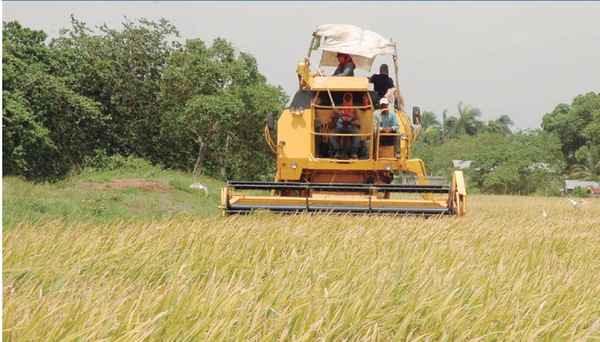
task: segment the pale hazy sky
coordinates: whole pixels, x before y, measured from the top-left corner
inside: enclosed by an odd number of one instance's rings
[[[281,85],[291,98],[298,88],[296,65],[307,54],[312,32],[316,26],[328,23],[352,24],[378,33],[397,42],[399,59],[399,84],[405,98],[407,108],[420,105],[422,111],[433,111],[440,120],[444,108],[451,115],[456,115],[456,107],[460,101],[480,109],[483,115],[482,120],[492,120],[504,114],[509,115],[518,129],[540,128],[543,115],[550,112],[560,103],[570,104],[575,96],[589,92],[600,92],[600,2],[346,2],[197,2],[193,1],[77,2],[12,2],[2,1],[2,21],[18,20],[25,27],[44,31],[51,37],[56,37],[60,28],[69,28],[71,14],[92,28],[105,23],[111,28],[120,29],[125,16],[129,19],[168,20],[179,29],[183,39],[199,38],[209,44],[219,36],[234,44],[240,51],[249,53],[257,59],[261,73],[266,76],[270,84]],[[384,62],[393,65],[391,58],[381,57],[374,62],[372,73]],[[358,70],[357,76],[366,76],[371,74]],[[326,74],[331,74],[334,69],[325,67]]]

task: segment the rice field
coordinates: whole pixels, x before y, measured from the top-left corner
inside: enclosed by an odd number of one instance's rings
[[[470,195],[468,213],[464,218],[445,217],[424,219],[416,217],[308,215],[279,216],[267,213],[223,218],[180,217],[144,223],[116,221],[107,223],[50,221],[35,224],[24,222],[3,233],[3,341],[600,341],[600,200],[592,200],[580,209],[573,208],[566,198],[553,198]]]

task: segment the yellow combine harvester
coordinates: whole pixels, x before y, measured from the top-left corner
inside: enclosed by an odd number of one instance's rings
[[[274,182],[258,182],[230,181],[221,191],[222,199],[220,208],[224,215],[250,212],[254,210],[263,209],[285,213],[301,212],[378,213],[431,215],[455,215],[462,216],[466,214],[466,189],[462,171],[454,171],[451,186],[430,185],[423,161],[411,156],[411,146],[417,137],[420,120],[420,111],[418,107],[413,107],[413,128],[404,108],[404,100],[398,87],[387,94],[393,104],[392,115],[397,115],[400,124],[397,133],[376,133],[381,121],[374,123],[373,119],[379,96],[376,92],[369,90],[369,79],[365,77],[344,76],[340,77],[324,76],[320,70],[311,74],[310,65],[318,66],[310,59],[311,51],[319,48],[323,51],[319,66],[337,66],[336,53],[350,54],[358,69],[370,70],[375,57],[381,55],[392,55],[395,68],[395,84],[398,86],[398,67],[395,42],[384,38],[378,34],[349,25],[329,24],[315,28],[307,57],[298,64],[299,91],[295,95],[289,108],[285,109],[280,116],[277,127],[277,144],[271,140],[270,131],[274,128],[273,115],[268,116],[265,131],[267,142],[277,155],[277,172]],[[360,134],[332,134],[329,124],[337,111],[348,108],[357,110]],[[341,144],[349,145],[352,136],[360,136],[360,150],[356,159],[335,158],[330,142],[333,136],[338,136]],[[416,177],[416,185],[393,184],[394,174],[405,171]],[[399,153],[395,153],[394,146],[382,146],[379,141],[385,136],[397,137]],[[354,101],[352,105],[342,105],[345,93],[352,93]]]

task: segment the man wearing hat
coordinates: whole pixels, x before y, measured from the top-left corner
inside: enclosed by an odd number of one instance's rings
[[[394,111],[390,111],[388,108],[388,101],[385,97],[380,100],[380,109],[374,112],[373,120],[373,129],[375,130],[379,127],[378,132],[377,130],[376,135],[379,133],[397,133],[399,129],[399,121],[397,116]],[[396,158],[399,158],[398,136],[382,136],[380,140],[380,146],[394,146],[394,153]]]
[[[380,67],[380,74],[374,74],[369,78],[369,82],[374,84],[374,89],[378,94],[380,98],[384,98],[389,89],[394,87],[393,79],[388,76],[388,68],[387,64],[382,64]]]
[[[337,58],[339,63],[337,68],[334,73],[333,76],[354,76],[354,71],[356,67],[355,63],[353,62],[352,57],[348,54],[341,53],[337,53]]]

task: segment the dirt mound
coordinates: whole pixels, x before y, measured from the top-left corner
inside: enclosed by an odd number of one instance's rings
[[[75,185],[79,186],[99,190],[121,190],[126,189],[131,187],[135,187],[145,191],[157,193],[162,193],[167,192],[169,188],[167,184],[160,183],[152,181],[145,179],[120,179],[115,181],[107,183],[87,182],[79,182]]]

